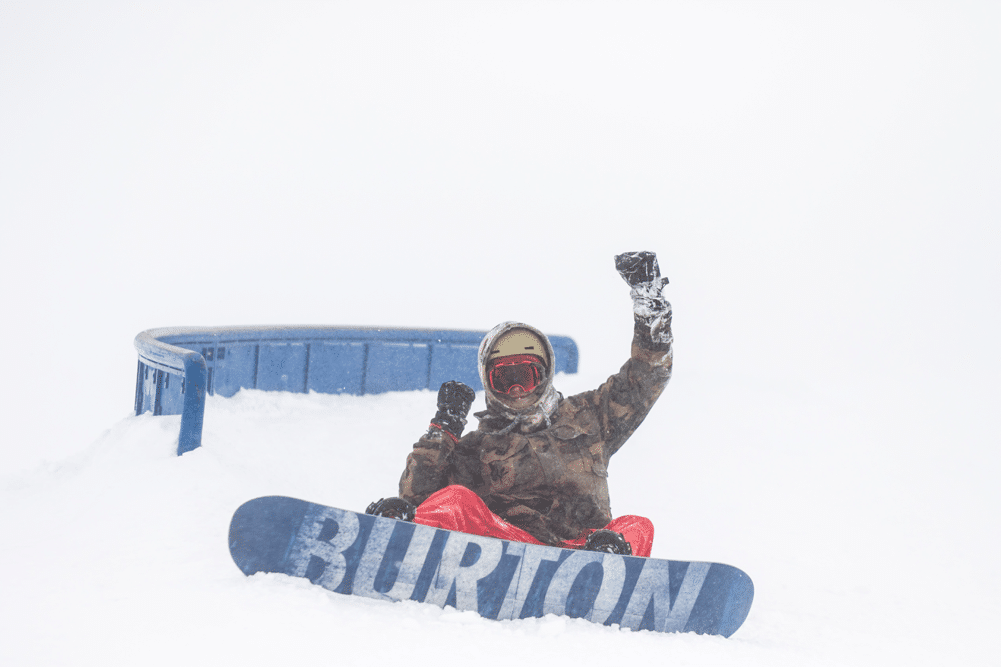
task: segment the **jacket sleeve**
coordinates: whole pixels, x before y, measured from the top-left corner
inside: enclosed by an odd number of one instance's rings
[[[439,429],[429,429],[428,433],[423,436],[414,444],[412,452],[407,456],[406,467],[399,482],[399,497],[418,505],[431,495],[449,484],[449,468],[454,449],[454,442],[450,437]]]
[[[673,336],[671,330],[672,309],[670,304],[659,295],[659,288],[654,295],[634,294],[634,331],[630,357],[617,374],[613,375],[592,394],[591,400],[600,424],[605,462],[620,448],[646,417],[670,380],[673,361]]]

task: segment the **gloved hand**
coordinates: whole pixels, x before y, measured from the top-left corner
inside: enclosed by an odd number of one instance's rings
[[[431,427],[440,429],[451,435],[454,440],[458,440],[465,426],[468,413],[475,398],[475,393],[472,388],[460,382],[450,381],[442,384],[439,390],[437,400],[437,412],[431,422]]]
[[[401,498],[395,497],[389,498],[382,498],[370,504],[365,511],[366,514],[385,517],[412,522],[414,521],[416,508],[412,503]]]
[[[658,287],[668,283],[668,279],[661,276],[656,254],[650,251],[623,253],[615,257],[615,265],[617,270],[623,278],[631,287],[635,287],[660,281]]]
[[[674,340],[671,331],[672,307],[662,294],[663,285],[668,284],[668,279],[661,276],[656,254],[648,251],[622,253],[614,258],[616,268],[625,281],[630,285],[637,328],[644,330],[652,343],[660,345],[668,345]]]

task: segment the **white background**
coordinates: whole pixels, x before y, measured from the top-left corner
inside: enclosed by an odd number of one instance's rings
[[[228,656],[265,665],[284,655],[330,660],[348,645],[388,664],[412,659],[407,647],[433,647],[440,662],[595,659],[706,664],[990,664],[985,636],[998,622],[998,350],[1001,144],[1001,12],[990,2],[49,2],[0,2],[0,286],[4,380],[0,385],[4,596],[0,648],[5,664],[104,663],[112,657],[211,662]],[[563,379],[564,394],[593,387],[625,360],[632,326],[627,290],[611,264],[615,252],[657,250],[675,312],[676,376],[655,411],[610,468],[614,511],[650,515],[658,528],[654,557],[728,561],[751,574],[758,593],[748,621],[733,639],[641,635],[551,619],[501,625],[417,605],[388,606],[315,592],[286,580],[246,581],[227,559],[224,527],[235,506],[255,493],[285,492],[352,509],[393,492],[406,452],[434,410],[430,392],[363,399],[253,395],[209,403],[204,448],[180,460],[170,456],[173,421],[132,417],[137,332],[170,325],[331,324],[485,329],[510,318],[574,337],[581,349],[581,374]]]

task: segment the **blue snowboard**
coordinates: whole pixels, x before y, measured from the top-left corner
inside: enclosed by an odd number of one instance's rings
[[[270,571],[303,578],[334,592],[387,600],[413,600],[475,612],[489,619],[520,619],[552,613],[609,625],[666,632],[690,632],[731,636],[747,617],[754,594],[751,579],[737,568],[717,563],[669,561],[528,544],[455,532],[328,507],[287,497],[273,496],[250,500],[237,510],[231,522],[229,537],[231,556],[246,575]]]

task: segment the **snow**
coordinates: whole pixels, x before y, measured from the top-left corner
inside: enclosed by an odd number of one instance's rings
[[[989,2],[389,2],[180,2],[153,5],[100,0],[88,3],[0,3],[0,290],[4,315],[0,495],[0,664],[329,664],[596,662],[616,664],[773,665],[995,664],[996,642],[987,638],[1001,617],[998,389],[1001,109],[1001,9]],[[132,416],[136,332],[159,326],[317,323],[481,329],[512,319],[576,338],[582,372],[557,379],[564,394],[593,388],[625,360],[632,326],[628,288],[613,271],[615,252],[657,250],[674,310],[676,373],[661,402],[609,467],[614,512],[649,515],[658,529],[653,556],[731,562],[752,576],[757,596],[746,623],[732,638],[629,632],[556,617],[502,623],[415,603],[390,604],[336,595],[281,576],[244,577],[229,559],[225,532],[235,507],[256,495],[283,494],[353,509],[394,493],[405,455],[434,412],[431,391],[360,397],[245,392],[208,401],[203,448],[176,458],[178,417]]]

